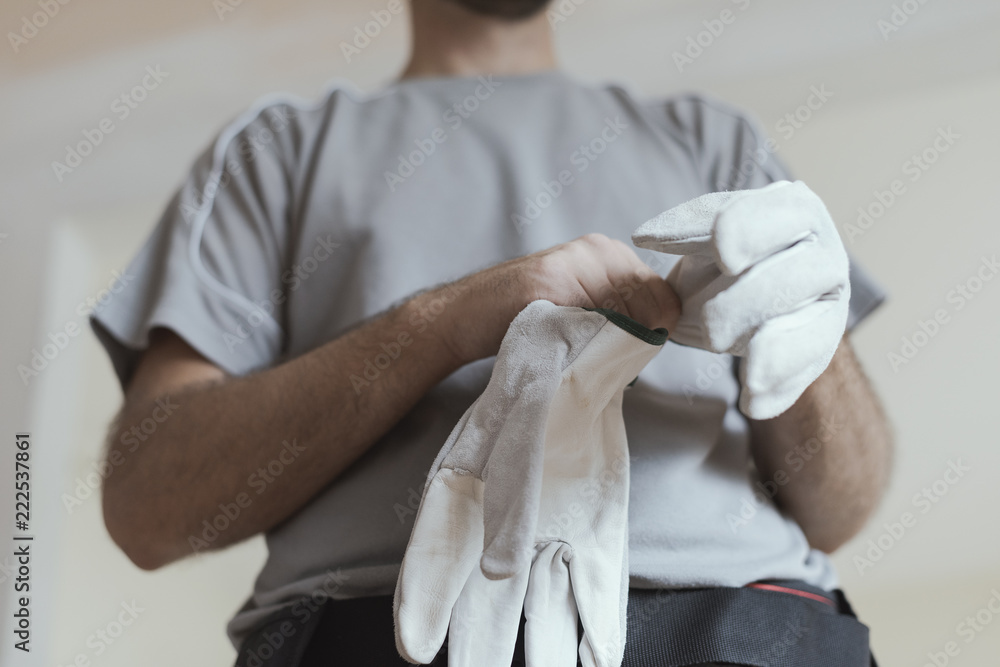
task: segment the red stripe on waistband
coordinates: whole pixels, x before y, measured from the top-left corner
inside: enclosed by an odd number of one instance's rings
[[[825,603],[831,606],[836,606],[834,602],[826,597],[808,592],[790,588],[771,584],[759,583],[749,583],[746,587],[785,593],[791,594]]]

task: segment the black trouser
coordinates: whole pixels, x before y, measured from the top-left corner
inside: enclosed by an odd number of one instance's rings
[[[708,666],[716,664],[779,667],[874,667],[868,644],[868,628],[859,622],[841,591],[829,593],[798,582],[774,581],[761,588],[715,588],[664,590],[629,589],[626,645],[622,667],[657,667]],[[328,600],[320,606],[304,604],[274,614],[243,642],[236,667],[401,667],[409,664],[398,655],[395,646],[391,595],[343,600]],[[523,630],[525,622],[522,615],[512,666],[524,666]],[[447,667],[447,641],[431,665]]]

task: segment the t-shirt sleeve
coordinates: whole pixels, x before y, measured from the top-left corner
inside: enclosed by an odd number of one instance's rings
[[[120,291],[91,315],[91,325],[109,355],[122,386],[126,386],[154,327],[171,329],[205,357],[231,375],[240,375],[275,363],[285,346],[280,275],[288,245],[296,135],[294,107],[275,104],[251,109],[225,127],[194,164],[188,176],[168,204],[154,230],[124,272]]]
[[[667,105],[667,119],[675,133],[680,135],[687,143],[707,192],[755,189],[779,180],[795,180],[778,156],[780,145],[764,133],[754,119],[736,108],[719,101],[696,95],[689,95],[670,100]],[[885,301],[887,294],[849,254],[851,293],[847,329],[851,330],[881,304]]]

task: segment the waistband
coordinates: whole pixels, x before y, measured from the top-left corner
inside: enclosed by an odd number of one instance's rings
[[[765,580],[741,588],[629,589],[626,643],[622,667],[681,667],[717,663],[763,667],[876,667],[870,651],[868,627],[859,622],[841,590],[826,591],[800,581]],[[395,651],[391,595],[327,601],[307,617],[280,612],[267,619],[242,644],[236,667],[311,667],[334,664],[363,664],[378,667],[402,667],[409,665]],[[512,667],[524,666],[524,619],[522,615]],[[446,667],[448,663],[446,642],[430,666]]]

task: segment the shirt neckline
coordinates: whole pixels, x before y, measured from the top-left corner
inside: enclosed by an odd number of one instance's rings
[[[516,74],[498,74],[486,72],[478,74],[451,76],[444,75],[424,76],[393,80],[386,85],[387,89],[421,86],[450,85],[459,85],[473,83],[482,79],[490,79],[504,83],[513,83],[555,80],[568,80],[569,76],[562,70],[557,68],[546,69]]]

